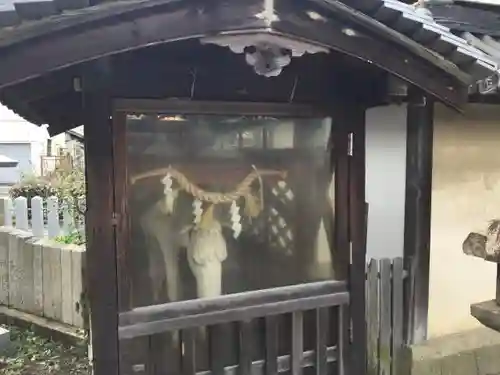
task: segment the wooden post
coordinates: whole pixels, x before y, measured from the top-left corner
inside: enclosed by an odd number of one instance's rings
[[[90,309],[92,333],[93,369],[95,375],[118,375],[118,321],[117,288],[116,255],[113,220],[114,204],[112,137],[112,130],[110,118],[110,98],[108,94],[108,86],[110,73],[106,62],[98,62],[87,67],[83,76],[84,94],[86,175],[87,181],[87,207],[86,224],[87,242],[86,263],[88,295],[90,302]]]
[[[410,279],[405,289],[406,344],[412,344],[419,343],[425,340],[427,336],[428,304],[429,290],[430,234],[432,180],[433,126],[433,101],[429,98],[419,89],[411,87],[408,94],[407,123],[407,146],[405,215],[404,248],[405,268],[410,271]]]
[[[346,107],[346,124],[351,132],[348,152],[351,156],[349,163],[349,227],[351,247],[351,265],[349,275],[351,298],[352,338],[353,342],[352,357],[352,374],[366,374],[367,367],[366,356],[367,331],[365,317],[365,287],[366,253],[367,205],[365,201],[365,170],[366,166],[365,155],[365,108],[350,102]]]

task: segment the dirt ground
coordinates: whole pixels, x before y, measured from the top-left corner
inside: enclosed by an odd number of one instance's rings
[[[90,375],[91,373],[88,359],[86,343],[82,341],[81,345],[77,346],[70,346],[55,342],[36,335],[30,331],[21,329],[14,327],[4,327],[10,330],[12,346],[7,352],[0,353],[0,375]]]

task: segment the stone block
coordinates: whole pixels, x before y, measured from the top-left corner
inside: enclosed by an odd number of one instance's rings
[[[412,362],[411,371],[411,375],[441,375],[441,365],[439,360],[421,360]]]
[[[475,355],[477,364],[478,371],[478,375],[487,375],[500,374],[500,344],[491,346],[487,346],[479,348],[475,351]],[[498,334],[500,338],[500,333],[498,333]]]
[[[444,357],[441,361],[441,375],[477,375],[477,369],[476,360],[473,352],[463,352],[453,356]]]
[[[410,375],[431,375],[435,374],[444,375],[493,375],[500,374],[500,333],[484,327],[431,339],[420,345],[416,345],[408,348],[407,360],[410,364]]]

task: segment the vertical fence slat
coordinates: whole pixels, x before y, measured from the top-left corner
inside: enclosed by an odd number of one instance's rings
[[[73,218],[70,211],[70,207],[68,203],[66,202],[65,202],[62,207],[63,219],[63,226],[62,230],[64,234],[70,234],[76,227],[75,223],[73,222]]]
[[[367,285],[366,289],[367,297],[366,307],[367,313],[367,324],[368,334],[367,340],[367,357],[368,363],[367,365],[368,375],[378,375],[379,371],[379,300],[378,277],[379,269],[377,260],[373,259],[372,258],[368,266],[367,275]]]
[[[43,204],[43,199],[37,196],[31,199],[31,210],[32,232],[34,237],[40,238],[44,236],[44,227]]]
[[[18,250],[21,252],[21,257],[22,261],[21,266],[22,267],[20,280],[21,284],[21,290],[22,300],[19,309],[26,312],[33,313],[34,311],[35,300],[34,287],[34,242],[30,234],[25,234],[24,236],[20,236],[18,240],[19,244]]]
[[[267,316],[265,319],[265,375],[273,375],[277,374],[278,370],[277,366],[278,350],[278,316]]]
[[[292,342],[291,375],[302,375],[303,349],[303,311],[292,312]]]
[[[48,318],[59,320],[62,318],[62,285],[61,262],[61,250],[57,247],[47,246],[43,246],[42,251],[43,277],[44,303],[44,315]]]
[[[48,234],[49,238],[54,238],[60,235],[59,213],[59,206],[57,197],[52,196],[47,199],[47,212],[48,230]]]
[[[208,326],[209,350],[209,362],[211,371],[213,375],[224,375],[224,371],[226,355],[227,351],[225,346],[229,345],[231,343],[223,340],[229,340],[229,336],[227,333],[228,329],[227,325],[219,324],[219,325]]]
[[[329,312],[328,308],[321,308],[316,310],[316,352],[316,375],[327,375],[327,343],[328,333],[330,332],[329,323]]]
[[[380,369],[380,375],[390,375],[391,367],[391,286],[391,263],[390,259],[382,259],[380,262],[380,340],[379,347]]]
[[[36,315],[43,316],[43,310],[44,312],[43,301],[44,296],[43,287],[43,263],[42,258],[43,248],[40,241],[33,241],[33,268],[34,290],[34,310]]]
[[[28,220],[28,212],[27,199],[24,197],[18,197],[14,200],[15,214],[15,227],[18,229],[26,231],[29,229]]]
[[[71,263],[72,271],[72,287],[73,325],[80,328],[84,328],[84,317],[83,317],[85,306],[83,304],[86,296],[83,296],[84,264],[84,257],[85,255],[84,250],[79,247],[75,247],[71,253],[72,259]]]
[[[8,241],[8,252],[9,264],[8,268],[9,276],[9,307],[18,308],[20,304],[21,297],[20,290],[20,271],[21,267],[20,256],[20,252],[18,248],[18,238],[15,234],[10,234]]]
[[[402,363],[403,331],[403,258],[397,258],[393,260],[392,275],[392,332],[392,375],[399,375],[402,369]]]
[[[13,226],[13,217],[12,219],[13,211],[13,203],[11,199],[9,198],[5,198],[4,201],[4,225],[9,227]]]
[[[349,375],[349,369],[347,368],[350,357],[349,348],[350,341],[349,332],[350,334],[349,328],[350,326],[349,305],[337,306],[338,312],[338,363],[338,375]]]
[[[182,349],[182,353],[181,370],[183,375],[196,375],[196,345],[195,341],[196,335],[196,329],[192,328],[190,329],[185,329],[181,331]]]
[[[252,349],[253,345],[252,334],[252,325],[251,321],[243,321],[238,323],[239,339],[239,361],[240,375],[251,375],[252,357]]]

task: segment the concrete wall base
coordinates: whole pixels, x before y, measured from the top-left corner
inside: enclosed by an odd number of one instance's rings
[[[416,345],[406,349],[406,373],[414,375],[500,375],[500,333],[484,327],[431,339],[420,345]]]

